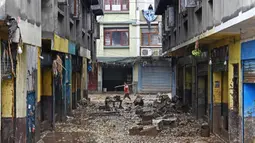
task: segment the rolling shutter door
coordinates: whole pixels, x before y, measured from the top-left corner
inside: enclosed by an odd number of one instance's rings
[[[171,91],[171,70],[170,66],[155,66],[152,65],[148,66],[142,67],[142,92],[167,92]]]
[[[255,60],[245,60],[243,63],[243,77],[244,75],[243,82],[246,83],[255,83]]]

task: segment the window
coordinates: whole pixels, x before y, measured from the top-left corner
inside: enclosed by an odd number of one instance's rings
[[[161,38],[157,28],[151,28],[150,30],[147,28],[142,28],[142,46],[157,46],[161,45]]]
[[[105,11],[128,11],[129,9],[129,0],[104,0],[104,7]]]
[[[126,28],[122,28],[124,29],[104,29],[104,45],[107,46],[128,46],[129,44],[129,30]]]

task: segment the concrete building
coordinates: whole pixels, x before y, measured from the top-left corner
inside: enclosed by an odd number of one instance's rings
[[[0,142],[8,143],[11,142],[37,142],[40,138],[41,130],[54,129],[56,121],[63,121],[70,114],[72,109],[75,109],[78,101],[87,95],[87,72],[89,63],[96,63],[96,41],[99,37],[99,26],[95,17],[103,14],[103,9],[102,0],[61,0],[31,1],[1,0],[0,5],[0,30],[1,64],[1,113],[1,137]]]
[[[87,72],[89,63],[94,63],[96,59],[96,41],[99,37],[99,26],[96,19],[96,16],[103,15],[103,9],[102,0],[65,0],[63,1],[49,0],[42,2],[42,49],[41,54],[43,58],[41,61],[41,78],[40,87],[42,90],[40,111],[42,116],[40,117],[43,130],[47,130],[49,128],[54,128],[55,121],[61,121],[65,120],[66,116],[71,114],[71,110],[76,108],[77,102],[82,98],[87,96]]]
[[[32,141],[31,137],[35,130],[35,115],[37,115],[34,109],[37,104],[36,100],[38,97],[36,80],[37,82],[38,60],[38,56],[37,54],[41,46],[41,0],[33,1],[25,1],[5,0],[0,1],[0,23],[1,55],[1,127],[1,142],[21,142]]]
[[[120,0],[116,1],[108,0],[104,0],[104,17],[99,17],[100,29],[100,38],[97,42],[97,46],[98,68],[94,72],[90,72],[89,88],[90,90],[103,91],[104,88],[108,91],[122,91],[122,88],[114,88],[118,85],[122,85],[125,81],[129,84],[133,84],[131,87],[134,92],[157,92],[161,90],[155,87],[163,87],[161,91],[170,91],[170,79],[169,72],[171,68],[160,68],[163,70],[156,70],[157,66],[162,67],[161,62],[151,62],[154,61],[161,61],[155,57],[159,57],[161,52],[161,39],[160,26],[161,16],[154,16],[154,10],[150,11],[152,15],[149,20],[151,24],[148,24],[145,15],[149,14],[148,9],[150,5],[154,6],[154,1],[150,0]],[[151,74],[156,76],[149,77]],[[147,67],[146,69],[145,63],[147,63]],[[168,81],[163,79],[168,79],[167,75],[169,79]],[[158,78],[158,82],[154,80]],[[154,90],[150,90],[154,86]]]
[[[254,5],[255,1],[243,0],[226,0],[222,1],[212,0],[201,1],[189,0],[172,1],[166,0],[155,0],[156,14],[162,15],[163,25],[163,48],[164,54],[172,57],[173,74],[176,80],[173,83],[177,90],[172,92],[183,98],[183,102],[190,106],[195,116],[201,118],[206,117],[211,127],[211,131],[218,135],[226,141],[231,142],[254,142],[254,130],[252,120],[254,120],[254,103],[249,102],[255,100],[252,94],[254,90],[253,84],[254,70],[253,64],[254,60],[252,48],[254,44],[254,32],[252,32],[254,28]]]

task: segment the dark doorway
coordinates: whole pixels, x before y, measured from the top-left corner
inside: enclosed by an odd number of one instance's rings
[[[115,86],[122,85],[126,82],[129,84],[133,83],[132,82],[132,79],[130,82],[130,77],[132,77],[132,68],[115,67],[106,67],[108,68],[103,68],[103,88],[106,88],[108,92],[109,91],[123,91],[123,88],[119,88],[115,89]]]
[[[184,89],[184,76],[183,67],[179,67],[178,69],[177,78],[178,76],[177,81],[177,94],[180,98],[185,99],[183,98],[184,94],[184,91],[183,93]]]

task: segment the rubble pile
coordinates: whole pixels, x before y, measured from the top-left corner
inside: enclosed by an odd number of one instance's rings
[[[146,96],[142,96],[144,105],[131,103],[123,100],[123,109],[111,106],[112,109],[109,111],[99,108],[105,105],[104,101],[105,97],[101,102],[92,101],[84,106],[82,110],[77,110],[73,112],[73,119],[72,117],[65,123],[57,123],[56,128],[56,132],[53,134],[61,133],[61,137],[68,135],[68,138],[74,137],[80,141],[76,143],[86,142],[107,143],[141,143],[139,142],[154,143],[158,142],[167,143],[221,143],[216,137],[212,135],[206,138],[200,136],[200,130],[201,126],[204,122],[201,120],[196,120],[190,116],[190,114],[182,111],[182,106],[178,105],[178,101],[174,101],[174,98],[167,98],[165,95],[163,98],[159,97],[154,102],[155,104],[150,105],[149,100],[151,99],[146,99]],[[174,103],[176,108],[174,110],[165,108],[164,114],[158,109],[164,106],[172,106]],[[50,137],[54,137],[51,134]]]

